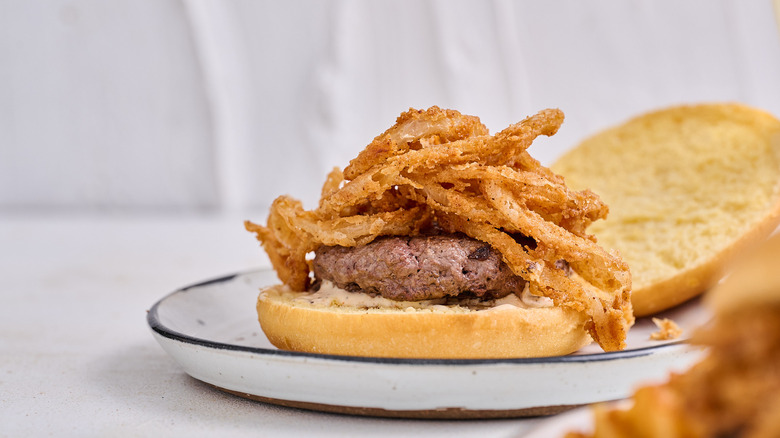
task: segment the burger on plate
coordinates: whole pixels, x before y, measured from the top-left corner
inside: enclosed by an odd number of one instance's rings
[[[288,195],[274,200],[265,226],[246,221],[246,228],[257,235],[282,283],[263,288],[256,303],[259,321],[269,340],[278,348],[312,353],[399,358],[494,358],[551,356],[571,353],[594,341],[607,351],[624,349],[627,330],[634,323],[630,301],[631,279],[628,267],[616,254],[601,248],[586,230],[591,223],[607,216],[608,208],[591,190],[570,191],[562,179],[529,155],[526,149],[537,136],[555,134],[564,119],[560,110],[544,110],[491,136],[478,118],[432,106],[427,110],[410,110],[401,114],[394,125],[373,140],[344,170],[334,169],[325,180],[319,205],[310,211]]]

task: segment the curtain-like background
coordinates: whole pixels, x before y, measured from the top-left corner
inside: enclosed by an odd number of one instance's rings
[[[546,163],[589,134],[646,111],[674,104],[710,101],[740,101],[780,115],[780,36],[770,0],[600,1],[555,0],[551,1],[338,1],[79,0],[1,1],[0,6],[0,214],[22,211],[97,211],[120,212],[177,211],[236,212],[265,209],[275,196],[287,192],[313,206],[324,177],[333,166],[342,166],[407,108],[437,105],[476,115],[494,132],[545,107],[560,107],[568,118],[557,136],[537,140],[531,153]]]

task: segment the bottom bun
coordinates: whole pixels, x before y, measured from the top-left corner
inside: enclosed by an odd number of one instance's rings
[[[511,358],[557,356],[571,353],[592,342],[584,327],[587,317],[573,310],[559,307],[520,307],[508,303],[476,310],[458,305],[429,304],[390,308],[342,305],[310,299],[311,293],[292,292],[287,286],[275,285],[262,290],[258,298],[257,311],[261,327],[272,344],[281,349],[312,353],[376,357],[413,358]]]

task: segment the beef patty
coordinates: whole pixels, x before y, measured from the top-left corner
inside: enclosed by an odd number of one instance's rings
[[[351,291],[359,291],[380,295],[391,300],[420,300],[462,295],[491,299],[522,291],[526,281],[515,275],[503,261],[500,254],[485,243],[461,235],[436,235],[413,237],[382,237],[364,246],[353,247],[323,246],[316,251],[313,263],[313,271],[317,279],[329,280],[339,287]]]

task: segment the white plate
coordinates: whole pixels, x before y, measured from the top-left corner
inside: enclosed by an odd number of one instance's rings
[[[255,304],[259,288],[277,282],[273,271],[263,270],[223,277],[179,289],[157,302],[148,312],[147,320],[157,341],[192,377],[237,395],[276,404],[326,411],[378,416],[440,418],[493,418],[551,414],[578,405],[627,397],[640,381],[663,380],[669,371],[684,370],[699,357],[700,350],[684,343],[686,336],[709,318],[696,300],[663,315],[671,318],[685,330],[681,339],[669,342],[649,341],[649,334],[656,329],[650,320],[640,319],[630,332],[626,351],[605,353],[593,344],[573,355],[547,358],[470,360],[385,359],[300,353],[278,350],[269,343],[256,320]]]

